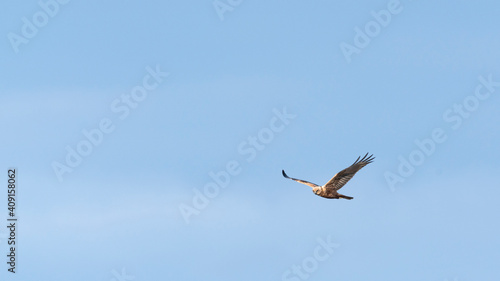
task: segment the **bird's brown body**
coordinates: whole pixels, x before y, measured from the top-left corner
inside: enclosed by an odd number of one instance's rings
[[[324,185],[320,186],[310,182],[294,178],[288,177],[288,176],[283,169],[282,173],[284,177],[307,185],[313,188],[313,192],[317,195],[325,198],[332,199],[339,199],[341,198],[350,200],[354,197],[343,195],[337,192],[341,188],[362,168],[373,161],[374,158],[373,155],[368,156],[368,152],[363,158],[359,157],[352,165],[336,174],[333,178]]]
[[[332,199],[338,199],[342,198],[350,200],[354,198],[352,197],[344,195],[343,195],[332,189],[323,189],[325,190],[321,190],[321,191],[318,195],[325,198]]]

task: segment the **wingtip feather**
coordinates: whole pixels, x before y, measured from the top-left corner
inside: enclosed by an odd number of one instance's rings
[[[368,155],[370,153],[366,153],[362,158],[358,157],[358,158],[353,164],[353,165],[359,163],[363,162],[367,164],[372,163],[375,158],[373,155],[374,154]]]

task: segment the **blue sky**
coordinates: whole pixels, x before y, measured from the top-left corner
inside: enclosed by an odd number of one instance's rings
[[[500,249],[498,221],[500,113],[500,39],[498,35],[500,4],[495,1],[315,1],[186,1],[98,2],[41,0],[3,3],[0,16],[1,52],[0,119],[3,141],[0,151],[3,172],[17,168],[17,274],[11,274],[5,262],[0,271],[1,280],[332,280],[499,280]],[[368,151],[376,156],[375,162],[362,169],[341,191],[355,200],[328,200],[314,195],[309,188],[281,177],[282,168],[291,176],[322,184]],[[1,256],[7,255],[7,222],[4,218],[0,232]],[[7,218],[7,179],[5,175],[1,213]],[[358,51],[348,54],[340,47],[348,45]]]

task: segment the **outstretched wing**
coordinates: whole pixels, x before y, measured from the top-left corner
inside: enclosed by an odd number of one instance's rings
[[[335,190],[338,190],[344,186],[359,170],[368,164],[372,162],[374,158],[373,155],[368,156],[368,152],[363,158],[358,157],[358,159],[349,167],[343,170],[338,173],[324,185],[328,189],[331,188]]]
[[[287,175],[283,169],[282,172],[282,173],[284,177],[298,182],[304,184],[305,184],[311,187],[317,187],[319,186],[315,184],[310,182],[294,178],[292,178],[288,176]]]

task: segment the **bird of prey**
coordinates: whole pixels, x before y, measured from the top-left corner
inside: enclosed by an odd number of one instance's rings
[[[282,169],[282,173],[284,177],[312,187],[315,194],[322,197],[330,199],[339,199],[341,198],[350,200],[354,197],[343,195],[337,192],[341,188],[362,168],[374,160],[373,154],[368,157],[368,152],[363,158],[359,157],[352,165],[336,174],[324,185],[320,186],[310,182],[290,177]]]

